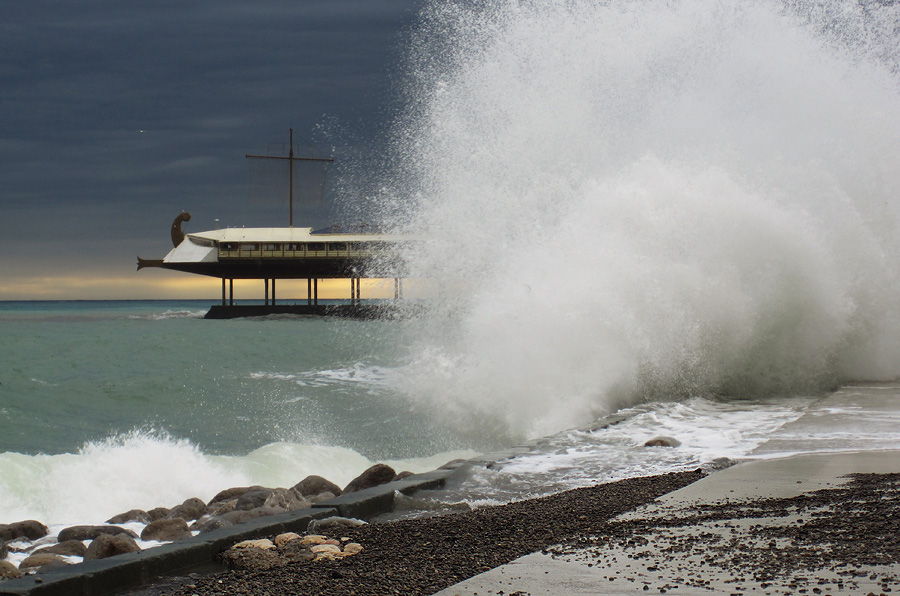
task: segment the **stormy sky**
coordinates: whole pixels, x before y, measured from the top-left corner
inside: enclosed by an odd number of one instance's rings
[[[0,5],[0,249],[0,299],[131,298],[184,295],[155,289],[154,281],[186,275],[159,271],[135,273],[135,257],[161,258],[170,247],[168,226],[182,209],[194,215],[186,231],[210,230],[217,218],[223,226],[287,225],[286,207],[249,204],[247,153],[266,153],[270,142],[287,142],[289,126],[295,129],[295,140],[335,151],[335,174],[384,136],[397,103],[395,83],[404,33],[414,25],[420,0],[215,0],[138,2],[131,0],[85,0],[73,3],[28,0]],[[300,213],[311,225],[330,224],[328,207]],[[207,281],[212,291],[200,295],[215,295],[217,281]]]

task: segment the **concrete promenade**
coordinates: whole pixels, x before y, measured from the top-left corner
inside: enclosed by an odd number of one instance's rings
[[[847,497],[849,474],[900,474],[900,383],[849,385],[814,403],[802,417],[780,429],[754,451],[751,458],[665,496],[649,506],[615,519],[630,530],[626,537],[530,554],[438,592],[436,596],[560,596],[672,593],[681,596],[700,594],[881,594],[899,589],[900,564],[866,564],[864,555],[879,548],[877,535],[849,546],[849,562],[834,564],[830,537],[859,526],[862,520],[877,516],[865,513],[854,519],[853,498]],[[833,513],[827,532],[815,535],[813,526]],[[810,497],[814,491],[828,492],[828,497]],[[799,570],[785,572],[796,559]],[[876,506],[886,500],[875,491]],[[885,515],[896,513],[892,502]],[[834,514],[848,502],[847,512]]]

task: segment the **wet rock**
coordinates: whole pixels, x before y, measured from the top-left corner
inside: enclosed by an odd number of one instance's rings
[[[234,524],[221,517],[208,515],[203,517],[199,520],[189,526],[190,530],[198,532],[201,534],[232,525]]]
[[[252,519],[265,516],[274,515],[283,511],[263,507],[255,509],[242,511],[240,510],[233,511],[222,515],[222,518],[233,524],[239,524]]]
[[[159,520],[152,522],[145,527],[141,534],[141,540],[147,541],[152,540],[162,542],[170,542],[191,536],[191,532],[185,520],[181,518],[173,518]]]
[[[4,560],[0,560],[0,579],[12,579],[20,577],[23,575],[16,567],[16,566],[9,562]]]
[[[74,526],[64,529],[58,534],[58,542],[65,542],[71,540],[93,540],[102,535],[115,535],[124,534],[133,538],[138,538],[136,533],[128,529],[112,525],[100,525],[96,526]]]
[[[139,509],[134,509],[114,516],[105,522],[108,524],[120,524],[130,522],[138,522],[144,524],[150,523],[152,521],[149,515],[146,511]]]
[[[41,548],[35,551],[34,554],[43,553],[49,553],[67,556],[71,556],[84,557],[86,552],[87,548],[83,542],[79,540],[69,540],[64,542]]]
[[[214,504],[239,498],[240,497],[249,492],[259,491],[265,488],[261,486],[255,485],[254,486],[244,487],[234,487],[227,489],[221,491],[208,502],[208,507],[212,507]]]
[[[148,511],[147,513],[150,521],[156,521],[164,518],[168,515],[170,510],[164,507],[158,507]]]
[[[5,559],[8,554],[8,548],[5,541],[1,540],[0,541],[0,560]]]
[[[397,473],[389,466],[380,463],[372,466],[350,482],[343,490],[343,494],[351,493],[387,483],[393,480]]]
[[[337,496],[333,493],[327,491],[322,493],[308,497],[310,504],[322,503],[333,499]]]
[[[322,519],[315,519],[310,521],[307,527],[307,532],[314,533],[337,528],[358,527],[356,526],[366,525],[367,522],[358,519],[334,516]]]
[[[335,496],[341,495],[341,488],[332,482],[320,476],[314,475],[310,475],[303,479],[292,488],[302,496],[307,498],[328,492]]]
[[[188,521],[193,521],[198,519],[208,512],[207,505],[201,499],[194,497],[186,500],[181,504],[174,507],[170,510],[166,517],[171,519],[178,518]]]
[[[658,436],[651,439],[644,443],[644,447],[677,447],[681,445],[681,442],[676,439],[672,437],[664,436]]]
[[[67,562],[60,555],[51,553],[36,553],[31,555],[22,561],[19,566],[19,570],[22,571],[39,568],[49,565],[61,563],[65,565]]]
[[[91,541],[84,558],[90,560],[104,559],[113,556],[133,552],[137,552],[141,550],[134,539],[127,534],[119,534],[115,535],[105,534],[101,534]]]
[[[276,488],[266,499],[263,504],[264,507],[269,507],[286,511],[295,511],[310,507],[310,502],[293,489]]]
[[[9,541],[24,537],[30,540],[36,540],[47,536],[49,532],[47,527],[43,524],[35,520],[27,520],[6,524],[0,524],[0,540]]]
[[[214,516],[220,516],[236,510],[237,498],[226,501],[220,501],[208,506],[208,514]]]
[[[272,493],[274,489],[263,489],[248,492],[238,498],[235,506],[236,510],[246,511],[264,506],[268,498]]]

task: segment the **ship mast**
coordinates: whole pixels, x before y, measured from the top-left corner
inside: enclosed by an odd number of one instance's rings
[[[290,134],[289,138],[290,144],[289,149],[289,153],[287,157],[282,156],[260,155],[244,155],[248,158],[263,159],[288,160],[289,180],[289,225],[293,228],[293,186],[294,162],[301,161],[333,162],[334,158],[300,157],[294,156],[293,137],[293,128],[289,128]]]

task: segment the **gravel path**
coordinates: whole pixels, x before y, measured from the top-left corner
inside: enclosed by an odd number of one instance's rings
[[[708,504],[699,509],[664,510],[642,518],[611,522],[598,533],[584,535],[548,550],[556,556],[574,557],[604,571],[614,587],[624,582],[659,594],[681,587],[703,588],[726,594],[887,594],[900,588],[900,474],[851,474],[846,484],[793,497]]]
[[[700,470],[637,478],[568,491],[541,498],[454,514],[341,529],[338,534],[364,546],[361,553],[341,560],[291,563],[266,569],[230,571],[201,577],[179,578],[129,593],[133,596],[294,595],[429,595],[463,580],[508,562],[523,555],[601,532],[609,519],[698,480],[704,475]]]

